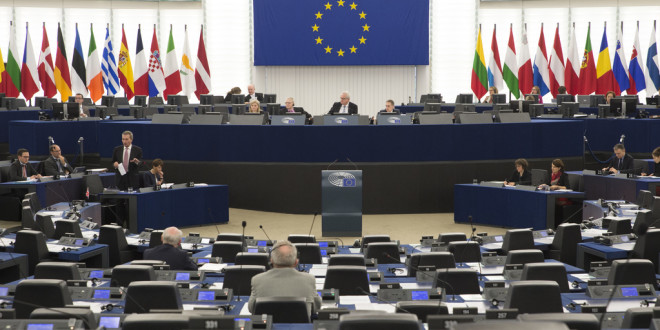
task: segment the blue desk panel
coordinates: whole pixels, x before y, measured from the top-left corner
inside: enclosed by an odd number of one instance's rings
[[[469,223],[469,216],[472,216],[473,223],[504,227],[519,228],[526,228],[531,227],[536,230],[556,227],[554,216],[555,202],[556,198],[575,198],[580,199],[584,198],[584,193],[577,192],[539,191],[528,191],[511,188],[500,188],[488,187],[472,184],[456,184],[454,188],[454,220],[458,223]]]
[[[627,152],[638,153],[645,153],[650,154],[652,150],[660,145],[660,120],[654,119],[584,119],[586,132],[587,137],[592,150],[603,151],[612,151],[613,146],[618,143],[622,134],[625,134],[625,143]]]
[[[10,121],[21,120],[38,120],[40,110],[12,110],[8,111],[0,111],[0,143],[9,143],[9,134],[8,127]],[[42,111],[49,114],[53,111],[49,110]],[[13,149],[9,149],[11,153],[16,151]]]
[[[337,159],[343,160],[347,157],[356,162],[412,162],[516,159],[522,157],[531,159],[538,158],[574,157],[582,155],[581,141],[584,125],[582,121],[564,121],[540,120],[532,123],[502,124],[379,126],[294,126],[241,126],[173,125],[138,122],[103,122],[99,124],[99,151],[102,158],[111,158],[113,148],[120,144],[121,131],[130,130],[134,133],[134,143],[143,149],[145,159],[160,158],[170,160],[240,162],[332,162]],[[506,148],[501,147],[506,140]]]
[[[636,203],[639,190],[648,190],[655,194],[657,186],[660,186],[660,178],[650,177],[626,178],[620,178],[609,175],[604,176],[598,175],[584,175],[580,172],[571,172],[571,173],[583,176],[583,185],[586,196],[586,199],[593,200],[599,199],[616,200],[625,200],[632,203]]]
[[[78,139],[84,137],[84,153],[98,153],[97,128],[100,121],[51,121],[23,120],[10,122],[8,127],[9,133],[9,144],[10,150],[15,152],[18,148],[25,148],[29,150],[31,155],[48,155],[48,137],[52,136],[56,144],[60,146],[65,154],[78,154],[79,150]],[[119,136],[118,141],[121,142],[121,136]]]

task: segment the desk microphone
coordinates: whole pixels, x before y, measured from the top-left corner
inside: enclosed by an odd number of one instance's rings
[[[619,143],[623,144],[626,136],[624,135],[626,134],[622,134],[620,138]]]
[[[433,279],[434,280],[443,284],[447,286],[442,289],[445,289],[445,294],[447,287],[451,289],[452,295],[451,301],[455,301],[456,300],[455,295],[455,291],[450,283],[449,283],[434,276]],[[392,260],[397,262],[395,263],[401,263],[401,261],[393,257],[389,254],[387,252],[383,252],[381,255],[386,258]],[[424,272],[420,271],[418,267],[414,266],[411,261],[409,266],[417,272],[419,272],[425,276],[430,277],[428,276],[431,276]],[[447,270],[448,272],[448,267]]]
[[[259,227],[263,232],[269,241],[273,242],[267,234],[265,230],[262,225],[259,225]]]
[[[244,245],[246,244],[245,239],[245,230],[247,222],[244,219],[241,224],[242,228],[242,244]]]
[[[48,136],[49,146],[55,143],[54,140],[52,136]]]
[[[313,226],[315,222],[315,218],[317,217],[318,213],[319,212],[315,212],[313,216],[313,221],[312,221],[308,235],[309,236],[311,236],[311,231],[312,233]]]
[[[395,308],[395,312],[399,310],[409,314],[415,314],[407,310],[397,306],[394,304],[388,301],[383,300],[378,297],[377,294],[373,294],[370,292],[368,292],[362,288],[358,286],[355,289],[369,296],[374,297],[377,301],[391,306]]]

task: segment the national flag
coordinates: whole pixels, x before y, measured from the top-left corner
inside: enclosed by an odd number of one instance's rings
[[[630,87],[627,91],[628,95],[636,94],[646,88],[644,68],[644,62],[642,56],[642,50],[640,46],[639,37],[639,26],[637,26],[635,38],[632,51],[631,58],[629,65],[630,83]]]
[[[491,44],[491,53],[487,70],[488,78],[488,86],[495,86],[498,90],[502,89],[503,85],[502,69],[500,59],[497,41],[496,38],[496,26],[494,26],[493,34]]]
[[[44,22],[43,30],[42,45],[39,60],[37,66],[37,70],[41,87],[46,97],[51,98],[57,93],[55,82],[53,64],[49,43]]]
[[[125,33],[124,29],[122,24],[122,41],[118,58],[118,73],[120,84],[124,90],[126,96],[128,100],[132,99],[135,93],[133,70],[132,66]],[[106,40],[110,39],[107,36]]]
[[[2,78],[6,75],[5,65],[4,64],[4,60],[0,60],[0,93],[4,93],[5,91],[4,84],[6,80]],[[1,48],[0,50],[0,59],[3,59]]]
[[[175,49],[172,32],[172,28],[170,25],[170,32],[166,56],[166,61],[164,73],[165,75],[166,88],[163,94],[166,100],[168,95],[175,95],[182,90],[180,72],[177,64],[178,60]]]
[[[592,47],[590,37],[590,24],[589,24],[585,47],[584,53],[581,65],[579,77],[579,94],[584,95],[588,95],[596,91],[596,68],[594,62],[594,57],[592,51]]]
[[[630,86],[630,76],[628,70],[628,66],[626,62],[626,59],[622,44],[622,29],[617,29],[617,43],[616,50],[613,63],[613,74],[618,85],[619,90],[622,91],[627,90]]]
[[[102,58],[102,62],[101,66],[103,78],[103,83],[108,95],[115,95],[119,91],[120,85],[118,73],[117,65],[113,51],[113,46],[111,41],[108,27],[106,27],[106,34]]]
[[[7,97],[18,97],[20,93],[21,85],[21,76],[19,63],[18,54],[15,36],[15,26],[10,22],[11,25],[10,40],[6,68],[7,75],[6,76],[7,80],[5,86],[5,92]]]
[[[618,94],[614,87],[614,80],[610,58],[607,39],[606,30],[605,26],[603,36],[601,43],[597,66],[596,70],[597,72],[597,84],[596,93],[604,95],[609,91],[615,91],[615,95]]]
[[[60,25],[58,23],[58,42],[54,74],[56,87],[60,94],[62,102],[67,102],[70,95],[72,95],[71,88],[71,82],[65,47],[61,29]]]
[[[160,55],[159,47],[156,34],[155,25],[152,39],[151,48],[148,63],[149,91],[149,97],[156,96],[166,89],[166,85],[161,62]]]
[[[481,36],[481,28],[479,28],[478,35],[477,43],[474,56],[472,73],[471,80],[471,86],[472,90],[479,100],[487,91],[487,71],[486,69]]]
[[[149,95],[149,78],[148,71],[146,65],[142,39],[141,36],[141,28],[139,27],[138,29],[136,50],[135,67],[134,75],[135,79],[135,95]]]
[[[533,86],[533,72],[527,37],[527,31],[525,25],[523,29],[522,41],[522,45],[520,53],[518,73],[519,84],[520,90],[523,94],[530,94]]]
[[[21,90],[26,100],[31,100],[34,94],[40,90],[38,86],[39,82],[33,47],[27,24],[26,25],[26,37],[21,73]]]
[[[558,94],[558,90],[559,86],[565,86],[565,70],[563,54],[559,33],[559,29],[557,24],[556,31],[549,61],[549,70],[550,90],[554,98]]]
[[[83,53],[77,25],[76,23],[76,35],[73,53],[72,58],[71,68],[73,73],[71,77],[71,85],[73,93],[80,93],[87,96],[86,77],[86,70],[84,61],[84,57]]]
[[[568,51],[566,62],[565,73],[564,77],[565,81],[565,86],[567,89],[567,93],[574,95],[579,93],[579,77],[578,75],[580,71],[580,60],[578,55],[576,38],[575,33],[575,27],[573,23],[573,28],[571,34],[569,42]]]
[[[185,33],[183,54],[182,55],[182,60],[179,72],[180,72],[181,78],[182,87],[183,95],[189,96],[190,94],[194,92],[194,70],[191,63],[191,54],[189,45],[189,41],[186,27]]]
[[[90,34],[91,32],[90,40],[87,65],[86,70],[86,81],[87,87],[89,91],[91,100],[95,103],[100,99],[104,91],[103,76],[100,65],[94,36],[93,29],[90,24]]]
[[[511,93],[518,99],[520,96],[519,83],[517,75],[518,71],[518,67],[516,59],[516,55],[515,44],[511,24],[510,29],[510,33],[507,50],[503,67],[503,80],[507,85]]]
[[[651,35],[649,46],[647,54],[646,77],[646,86],[647,96],[650,97],[654,95],[660,88],[660,75],[658,58],[656,38],[656,30],[654,25]]]
[[[201,94],[208,94],[211,89],[211,76],[208,63],[203,36],[203,26],[200,33],[200,36],[196,64],[195,73],[195,77],[196,87],[195,94],[199,100]]]
[[[540,97],[548,93],[550,84],[549,83],[548,60],[547,55],[544,36],[543,29],[543,24],[541,30],[538,46],[537,52],[535,56],[533,67],[534,69],[534,73],[533,77],[534,85],[539,87],[540,91]]]

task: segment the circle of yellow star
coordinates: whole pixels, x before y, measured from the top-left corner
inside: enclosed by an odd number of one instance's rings
[[[350,49],[351,54],[352,53],[356,53],[357,48],[353,45]]]
[[[341,48],[338,52],[337,50],[338,56],[342,57],[344,56],[344,52]]]
[[[338,6],[344,6],[345,1],[344,0],[340,0],[336,2],[338,3]]]
[[[331,10],[332,6],[332,3],[331,5],[328,1],[325,5],[325,9],[327,10]]]
[[[355,4],[354,2],[350,4],[351,10],[356,10],[357,4]]]
[[[316,19],[322,19],[322,15],[323,15],[320,11],[315,14],[316,15]]]
[[[369,32],[370,25],[369,27],[369,25],[365,23],[365,24],[366,25],[362,26],[363,30],[363,32]]]
[[[367,39],[362,36],[360,39],[358,39],[360,42],[360,44],[365,44]]]
[[[312,28],[314,32],[318,32],[319,26],[315,24],[316,25],[312,26]]]
[[[363,10],[359,15],[360,17],[360,19],[366,19],[366,12],[365,14]]]
[[[331,53],[332,49],[331,47],[327,46],[328,47],[324,48],[326,53]]]
[[[322,44],[323,39],[319,37],[318,37],[314,40],[316,40],[316,44]]]

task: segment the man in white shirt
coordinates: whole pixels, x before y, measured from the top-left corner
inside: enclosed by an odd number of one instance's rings
[[[340,102],[335,102],[330,110],[328,114],[332,115],[337,114],[343,114],[352,115],[358,113],[358,106],[350,101],[350,95],[346,90],[340,94]]]
[[[75,102],[78,103],[79,109],[79,117],[89,117],[90,113],[89,114],[89,109],[87,106],[83,105],[84,98],[82,94],[81,93],[77,93],[75,96]]]
[[[253,84],[249,84],[251,85],[248,85],[248,94],[246,94],[245,99],[246,103],[249,103],[249,101],[256,98],[260,103],[263,102],[263,94],[261,93],[256,93],[255,91],[255,87]]]

